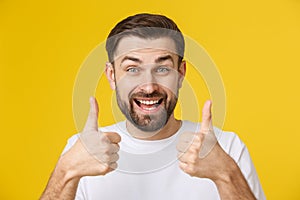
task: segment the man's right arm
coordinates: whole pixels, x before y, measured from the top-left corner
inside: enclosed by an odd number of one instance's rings
[[[75,198],[77,189],[80,179],[84,176],[95,176],[104,175],[116,169],[117,165],[119,146],[118,144],[122,138],[116,133],[111,132],[109,133],[103,133],[98,130],[98,106],[95,99],[91,97],[90,101],[91,107],[89,115],[84,129],[75,143],[68,151],[61,156],[56,166],[40,199],[41,200],[51,200],[62,199],[66,200]]]
[[[80,178],[76,177],[70,177],[67,170],[64,166],[61,161],[59,161],[50,178],[46,188],[40,199],[43,200],[65,199],[67,200],[70,199],[74,199],[77,189]]]

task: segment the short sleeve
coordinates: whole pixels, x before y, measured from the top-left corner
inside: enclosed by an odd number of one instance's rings
[[[62,155],[68,151],[75,143],[77,140],[79,136],[79,134],[76,134],[74,135],[70,138],[69,138],[65,147],[64,146],[64,150],[63,150],[61,155]]]
[[[259,200],[264,200],[266,199],[253,163],[248,150],[246,146],[238,136],[238,135],[232,132],[222,131],[223,130],[218,130],[217,132],[219,145],[220,144],[221,145],[225,152],[233,158],[239,167],[255,197]]]
[[[265,196],[261,185],[256,171],[253,163],[248,150],[246,146],[244,144],[243,150],[242,148],[241,154],[237,162],[237,163],[241,170],[246,180],[247,180],[248,184],[256,198],[256,199],[261,200],[265,200],[266,198]]]
[[[61,155],[62,155],[68,151],[76,142],[78,140],[79,134],[75,134],[77,135],[74,135],[70,138],[69,138],[65,147],[64,150],[63,150]],[[75,200],[83,200],[85,199],[83,190],[82,189],[82,181],[80,180],[78,185],[76,193]]]

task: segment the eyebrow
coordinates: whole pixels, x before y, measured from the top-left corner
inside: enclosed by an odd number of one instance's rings
[[[138,58],[131,56],[126,56],[121,60],[120,65],[125,61],[128,60],[139,63],[140,64],[143,62]],[[172,62],[173,63],[174,63],[173,59],[171,55],[168,55],[160,57],[155,60],[155,63],[159,63],[163,62],[167,60],[171,60]]]
[[[121,60],[121,64],[120,62],[121,65],[124,61],[128,60],[136,62],[140,64],[143,62],[139,59],[131,56],[126,56]]]
[[[173,59],[171,55],[168,55],[160,57],[155,60],[155,63],[160,63],[167,60],[171,60],[172,62],[173,63],[174,63]]]

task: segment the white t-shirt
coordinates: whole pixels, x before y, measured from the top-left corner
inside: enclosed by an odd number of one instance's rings
[[[102,132],[117,132],[121,137],[118,166],[117,169],[103,176],[88,176],[81,178],[78,187],[76,197],[77,200],[85,199],[94,200],[118,200],[122,199],[131,200],[214,200],[220,199],[216,185],[210,179],[202,178],[192,177],[181,170],[178,163],[176,146],[178,137],[181,133],[188,131],[197,132],[200,128],[200,124],[187,121],[183,121],[181,128],[172,136],[165,139],[152,141],[133,138],[127,131],[125,121],[110,126],[99,128]],[[220,129],[214,128],[215,134],[221,147],[236,161],[248,183],[256,198],[260,200],[266,199],[261,186],[256,172],[247,149],[243,142],[234,133],[221,131]],[[75,135],[68,140],[68,143],[63,152],[66,152],[76,141],[79,135]]]

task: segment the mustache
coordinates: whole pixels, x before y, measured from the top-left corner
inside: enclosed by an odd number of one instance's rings
[[[135,93],[131,95],[131,98],[136,98],[140,97],[145,98],[158,98],[156,97],[162,98],[166,98],[167,95],[165,93],[157,92],[159,91],[155,91],[151,93],[139,92]]]

